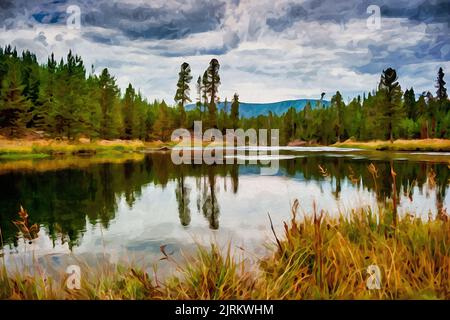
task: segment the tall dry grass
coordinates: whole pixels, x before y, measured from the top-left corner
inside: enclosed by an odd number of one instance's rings
[[[363,149],[376,150],[406,151],[450,151],[450,139],[414,139],[410,140],[398,139],[393,141],[393,144],[389,141],[378,140],[368,141],[355,141],[350,139],[343,142],[333,144],[333,146],[340,147],[359,148]]]
[[[49,155],[62,154],[67,155],[85,153],[93,154],[94,153],[105,153],[132,152],[142,150],[145,146],[144,142],[137,140],[104,140],[92,141],[87,139],[76,141],[59,140],[49,139],[28,140],[24,139],[0,139],[0,158],[6,159],[41,158]]]
[[[132,265],[90,267],[81,263],[83,274],[80,290],[68,290],[64,283],[66,275],[50,278],[41,271],[12,272],[3,265],[0,272],[0,298],[5,299],[450,299],[450,224],[447,219],[437,216],[426,221],[406,215],[393,224],[392,207],[384,207],[376,214],[369,209],[354,210],[336,217],[317,211],[307,214],[298,214],[299,202],[293,204],[291,221],[284,223],[284,234],[275,234],[278,242],[274,241],[272,253],[259,259],[252,264],[246,255],[237,253],[229,247],[221,248],[214,244],[209,247],[199,246],[196,255],[188,257],[182,262],[176,261],[162,248],[161,253],[162,259],[176,267],[177,272],[164,279],[157,279],[157,272],[149,272]],[[366,285],[369,275],[367,271],[368,265],[377,265],[381,272],[381,288],[369,290]]]

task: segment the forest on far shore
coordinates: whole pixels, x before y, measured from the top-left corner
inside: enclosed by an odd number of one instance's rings
[[[203,129],[216,128],[224,132],[228,129],[280,129],[280,143],[285,144],[295,139],[327,145],[349,139],[364,141],[376,139],[389,140],[399,139],[450,138],[450,103],[445,85],[443,68],[439,69],[437,75],[430,75],[430,91],[423,92],[418,95],[413,88],[402,89],[395,69],[389,68],[381,71],[379,86],[368,93],[354,98],[346,104],[339,90],[333,95],[329,106],[322,104],[324,92],[315,105],[308,104],[301,110],[291,109],[280,115],[271,113],[250,118],[239,117],[239,96],[236,92],[230,102],[225,98],[223,109],[218,110],[220,79],[220,65],[218,59],[212,59],[204,72],[193,81],[189,64],[185,62],[181,65],[177,83],[174,83],[174,104],[159,100],[149,101],[130,83],[123,93],[117,85],[115,77],[106,68],[96,75],[93,69],[88,73],[81,57],[69,52],[66,58],[56,61],[52,53],[46,64],[39,64],[35,54],[26,50],[19,54],[15,48],[7,46],[0,49],[0,134],[12,138],[20,137],[29,129],[41,132],[48,138],[64,138],[72,140],[82,137],[96,139],[132,139],[169,141],[173,130],[177,128],[193,129],[193,123],[197,120],[203,121]],[[185,110],[186,104],[196,101],[196,109]]]

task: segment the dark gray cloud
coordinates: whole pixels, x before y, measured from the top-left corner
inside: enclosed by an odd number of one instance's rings
[[[131,38],[162,39],[180,39],[192,34],[210,31],[215,29],[220,25],[225,13],[225,3],[220,1],[203,1],[199,0],[189,6],[183,6],[181,1],[176,5],[166,6],[155,8],[145,5],[136,5],[124,4],[116,2],[103,2],[86,12],[83,16],[83,22],[88,25],[120,30],[127,36]]]
[[[408,18],[409,20],[413,20],[426,23],[445,23],[449,24],[450,8],[450,1],[446,0],[431,1],[427,0],[428,1],[422,1],[411,7],[397,6],[385,4],[381,6],[381,10],[384,16],[389,17],[399,17]]]
[[[281,16],[272,18],[268,17],[266,21],[267,25],[277,32],[281,32],[286,29],[292,26],[295,21],[302,20],[306,20],[308,15],[307,9],[306,11],[301,4],[291,3],[287,7]]]
[[[28,17],[30,21],[43,24],[65,24],[68,15],[65,11],[68,5],[78,5],[82,11],[81,20],[83,25],[116,30],[121,32],[126,36],[132,39],[142,38],[149,39],[180,39],[192,34],[210,31],[219,27],[224,18],[226,3],[222,1],[212,1],[206,0],[167,2],[159,1],[161,5],[152,7],[152,1],[145,3],[136,3],[105,0],[98,1],[86,0],[68,1],[64,0],[48,1],[21,1],[14,2],[7,0],[0,0],[2,11],[0,15],[2,21],[0,25],[11,28],[15,26],[17,22],[15,18],[21,15],[25,10],[30,13]],[[105,42],[105,39],[101,39],[98,35],[88,34],[93,39],[97,39],[101,42]]]
[[[290,2],[284,5],[282,10],[277,18],[267,17],[267,24],[277,30],[291,26],[294,22],[299,20],[310,21],[335,22],[336,23],[347,22],[351,19],[364,19],[368,17],[367,8],[371,5],[377,5],[380,7],[382,16],[390,18],[406,18],[412,21],[428,23],[435,23],[440,22],[449,23],[450,9],[450,1],[446,0],[397,0],[399,1],[385,0],[381,1],[367,0],[338,1],[332,0],[308,0],[300,2]]]

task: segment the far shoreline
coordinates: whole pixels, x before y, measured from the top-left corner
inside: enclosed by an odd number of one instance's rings
[[[45,139],[22,139],[0,138],[0,160],[41,159],[60,155],[64,156],[71,155],[99,155],[110,156],[126,153],[153,151],[168,151],[181,143],[174,141],[170,141],[164,142],[159,140],[155,141],[127,140],[93,140],[82,138],[72,141],[67,140]],[[399,139],[392,142],[379,140],[369,141],[357,141],[349,139],[343,142],[338,142],[327,146],[305,142],[301,144],[291,142],[281,147],[325,147],[348,148],[375,151],[395,151],[438,152],[450,152],[450,139],[417,139],[407,140]],[[200,144],[204,147],[209,146],[217,146],[222,144],[204,141]]]
[[[348,148],[355,148],[367,150],[388,151],[408,151],[431,152],[450,152],[450,139],[413,139],[409,140],[399,139],[392,142],[388,141],[378,140],[363,142],[365,141],[355,141],[350,139],[343,142],[338,142],[329,146]]]

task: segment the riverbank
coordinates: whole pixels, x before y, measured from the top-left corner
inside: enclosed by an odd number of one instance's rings
[[[400,140],[396,140],[392,143],[389,141],[383,141],[379,140],[366,142],[349,140],[342,142],[331,145],[335,147],[352,148],[357,148],[369,150],[390,151],[410,151],[433,152],[450,152],[450,139],[427,139],[405,140]]]
[[[6,139],[0,137],[0,160],[27,160],[48,158],[54,156],[81,155],[93,155],[112,156],[125,153],[148,151],[166,151],[177,145],[182,146],[194,146],[194,141],[183,143],[171,141],[164,142],[160,141],[122,140],[118,139],[114,140],[100,140],[80,139],[75,141],[48,139]],[[216,146],[223,144],[203,141],[197,143],[203,146]]]
[[[375,215],[369,210],[352,210],[349,214],[337,217],[316,213],[299,216],[297,200],[292,209],[292,219],[286,223],[283,235],[274,233],[271,253],[262,257],[248,257],[244,248],[219,248],[213,244],[208,248],[199,246],[195,256],[186,257],[184,261],[177,261],[161,246],[161,256],[167,264],[172,264],[177,268],[177,272],[165,279],[159,279],[157,270],[148,273],[141,265],[112,265],[98,266],[94,269],[81,265],[81,289],[71,291],[65,287],[66,274],[61,270],[60,279],[46,277],[40,265],[25,273],[12,273],[0,266],[0,299],[7,299],[450,299],[450,221],[445,213],[425,221],[408,215],[394,222],[392,212],[389,208],[380,209],[379,215]],[[368,270],[379,271],[379,277],[371,277]]]
[[[91,141],[88,139],[81,139],[75,142],[66,140],[42,139],[31,140],[21,139],[0,139],[0,159],[9,160],[38,159],[61,155],[113,155],[122,153],[126,153],[142,151],[146,148],[162,148],[168,144],[159,141],[146,143],[138,140],[105,140]]]
[[[47,158],[52,156],[69,155],[115,155],[119,154],[146,151],[170,150],[174,145],[183,145],[178,142],[166,142],[158,141],[146,142],[138,140],[102,140],[92,141],[88,139],[81,139],[74,141],[47,139],[36,139],[32,140],[22,139],[8,139],[0,138],[0,160],[27,160]],[[442,139],[424,139],[422,140],[395,140],[392,144],[388,141],[373,141],[365,142],[348,140],[344,142],[332,144],[333,147],[344,148],[357,148],[365,150],[390,151],[409,151],[432,152],[450,152],[450,140]],[[204,141],[200,143],[204,146],[221,145],[218,143],[213,143]],[[191,143],[186,144],[190,146],[194,144],[193,140]]]

